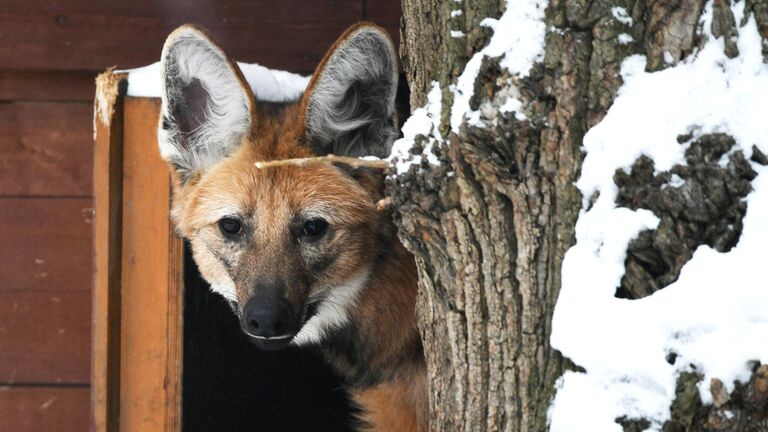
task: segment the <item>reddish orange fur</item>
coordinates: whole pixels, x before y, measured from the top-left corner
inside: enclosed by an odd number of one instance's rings
[[[252,130],[239,149],[207,171],[194,174],[184,182],[177,177],[174,189],[173,216],[181,234],[191,240],[197,264],[205,278],[212,283],[226,283],[230,277],[216,257],[206,251],[220,243],[217,223],[222,208],[236,206],[242,213],[252,215],[260,224],[255,236],[263,247],[256,254],[237,257],[251,264],[254,275],[277,267],[291,270],[295,266],[280,253],[280,244],[291,211],[314,202],[332,202],[339,235],[332,241],[344,248],[332,270],[326,277],[328,285],[343,280],[366,266],[376,266],[350,315],[358,325],[360,332],[375,340],[377,351],[368,360],[371,369],[391,368],[391,359],[403,357],[403,350],[414,350],[412,338],[418,338],[415,314],[417,275],[414,260],[393,234],[387,258],[379,264],[365,261],[377,255],[377,240],[380,233],[394,233],[390,217],[377,212],[375,204],[381,197],[381,180],[369,176],[353,181],[337,167],[330,164],[315,164],[303,166],[280,166],[262,170],[255,167],[254,162],[306,157],[313,155],[304,142],[305,128],[304,112],[318,75],[317,71],[300,103],[287,107],[278,117],[261,111],[258,102],[254,102]],[[391,379],[369,387],[350,390],[364,412],[362,420],[374,431],[393,432],[427,431],[428,407],[425,369],[420,351],[406,354],[417,359],[397,372]],[[333,51],[357,29],[370,23],[360,23],[347,30],[331,48],[317,68],[321,71]],[[237,285],[237,300],[245,303],[250,293]],[[307,293],[288,290],[287,297],[299,302]],[[239,73],[240,84],[253,101],[253,94]]]
[[[413,376],[414,380],[403,379],[393,382],[387,383],[365,390],[353,392],[354,400],[365,409],[367,414],[365,420],[367,424],[363,430],[367,430],[379,432],[404,432],[427,431],[428,419],[424,417],[427,412],[428,401],[426,397],[425,378],[426,373],[422,372]]]

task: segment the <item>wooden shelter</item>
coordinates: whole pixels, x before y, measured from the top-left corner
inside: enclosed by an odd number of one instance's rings
[[[380,23],[397,38],[400,14],[398,1],[350,0],[235,1],[87,2],[76,0],[49,3],[8,0],[0,7],[0,257],[0,430],[33,431],[133,430],[179,430],[182,418],[178,402],[181,395],[181,352],[170,350],[165,341],[181,337],[186,324],[179,319],[184,256],[182,243],[172,235],[166,216],[168,195],[147,193],[148,188],[162,192],[168,169],[157,159],[146,162],[146,152],[155,151],[153,129],[116,127],[114,122],[94,150],[93,82],[97,73],[113,65],[128,69],[157,61],[165,36],[179,24],[194,22],[206,27],[237,60],[309,74],[330,44],[348,25],[363,19]],[[111,115],[140,118],[142,124],[153,124],[157,100],[126,98]],[[133,326],[139,333],[121,333],[137,316],[127,312],[151,303],[156,321]],[[92,285],[103,286],[133,287],[116,297],[92,297]],[[142,412],[142,406],[160,417],[126,418],[114,413]],[[109,351],[103,340],[119,340],[120,351]],[[136,346],[150,357],[130,357]],[[98,359],[91,371],[92,330],[94,359]],[[146,394],[158,395],[158,399],[141,399]],[[202,401],[188,410],[194,415]],[[150,381],[147,370],[158,372]],[[202,390],[214,385],[203,380]],[[93,231],[94,224],[109,229]],[[156,330],[163,329],[161,345]],[[99,197],[94,216],[94,196]],[[109,144],[120,141],[120,149]],[[150,409],[161,407],[161,415]]]

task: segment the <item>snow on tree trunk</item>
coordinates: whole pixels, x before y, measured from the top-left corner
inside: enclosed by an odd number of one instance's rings
[[[538,431],[547,430],[547,415],[559,376],[574,366],[550,346],[553,312],[561,285],[561,267],[566,252],[575,242],[575,224],[582,207],[582,195],[575,185],[582,171],[584,134],[603,119],[622,85],[622,60],[637,53],[647,57],[646,71],[661,70],[679,63],[702,44],[700,20],[705,0],[648,1],[616,0],[607,1],[523,0],[517,1],[403,0],[401,53],[411,92],[411,107],[420,107],[403,130],[407,137],[396,144],[399,163],[388,178],[388,194],[392,199],[401,238],[418,262],[420,283],[417,313],[429,373],[431,430]],[[704,232],[707,224],[725,216],[738,225],[744,213],[738,202],[754,176],[745,160],[735,160],[735,169],[712,172],[709,158],[728,144],[728,136],[709,136],[700,138],[702,150],[687,155],[690,167],[701,167],[666,174],[666,182],[675,174],[705,189],[723,175],[732,180],[736,195],[717,196],[656,193],[649,201],[641,189],[653,182],[662,189],[647,161],[637,161],[638,170],[615,179],[622,186],[621,205],[649,207],[667,222],[661,235],[639,237],[630,248],[627,273],[617,294],[634,299],[651,293],[672,281],[697,244],[731,247],[738,239],[725,231]],[[739,29],[727,0],[716,0],[711,32],[715,36],[725,36],[724,50],[730,58],[739,54],[734,41]],[[763,39],[763,54],[768,53],[768,1],[748,0],[745,14],[754,16]],[[689,224],[679,206],[728,207],[722,212],[702,212],[702,219]],[[513,32],[505,35],[507,46],[500,50],[491,36],[504,30],[484,18],[501,18]],[[696,237],[684,240],[682,248],[663,233]],[[628,430],[643,430],[637,423],[624,422]],[[542,27],[531,27],[539,10]],[[753,388],[766,387],[762,377]],[[540,42],[540,52],[529,50]]]
[[[580,170],[580,141],[585,129],[589,38],[581,34],[561,36],[549,55],[550,69],[538,64],[526,79],[518,81],[499,66],[499,59],[483,59],[470,108],[483,106],[484,127],[462,127],[458,133],[450,132],[448,122],[453,95],[448,86],[455,84],[468,59],[486,44],[491,31],[479,23],[485,18],[500,16],[498,1],[459,3],[452,1],[404,1],[403,58],[411,87],[413,107],[423,105],[434,80],[440,83],[443,109],[438,144],[430,149],[441,162],[436,166],[426,162],[395,178],[389,189],[398,213],[401,238],[417,258],[420,274],[420,293],[417,313],[425,348],[429,374],[431,430],[489,430],[534,431],[546,428],[546,415],[556,381],[568,363],[549,346],[551,316],[560,285],[559,270],[565,252],[572,243],[574,225],[582,200],[573,184]],[[506,102],[509,89],[525,101],[525,120],[517,120],[514,112],[500,113],[498,107]],[[426,138],[416,138],[416,148],[431,145]]]

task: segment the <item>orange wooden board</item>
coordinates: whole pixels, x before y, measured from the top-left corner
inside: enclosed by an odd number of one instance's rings
[[[88,430],[88,415],[89,389],[80,387],[39,387],[25,388],[0,386],[0,430],[11,432],[84,432]]]
[[[0,63],[4,69],[19,70],[29,69],[48,70],[102,70],[114,64],[126,69],[158,61],[165,37],[177,26],[191,22],[208,28],[225,49],[240,61],[255,62],[271,67],[295,71],[311,71],[329,46],[346,27],[363,18],[361,0],[232,0],[213,2],[202,0],[172,0],[164,1],[140,0],[129,2],[114,0],[91,2],[72,0],[57,2],[33,2],[21,0],[6,0],[0,8]]]
[[[121,314],[120,309],[121,268],[123,156],[123,95],[126,85],[124,77],[105,72],[97,78],[97,93],[95,110],[100,114],[94,117],[95,135],[94,158],[94,218],[93,223],[94,255],[92,327],[91,418],[92,432],[118,431],[119,427],[120,349]]]
[[[0,195],[42,195],[91,196],[92,175],[93,135],[92,130],[93,112],[91,103],[66,103],[31,102],[27,103],[0,103]]]
[[[181,324],[182,242],[175,235],[169,219],[170,201],[169,166],[160,158],[156,140],[156,127],[159,110],[159,99],[126,98],[124,105],[122,251],[120,392],[120,432],[177,431],[179,427],[181,364]]]
[[[88,384],[90,377],[90,319],[91,297],[90,291],[72,291],[38,290],[36,291],[22,291],[0,292],[0,394],[3,385],[9,383],[71,383]],[[3,430],[3,417],[0,415],[0,430]]]
[[[90,198],[0,198],[0,267],[0,293],[18,290],[34,290],[67,291],[77,290],[89,292],[91,288],[92,272],[92,246],[91,242],[92,202]]]

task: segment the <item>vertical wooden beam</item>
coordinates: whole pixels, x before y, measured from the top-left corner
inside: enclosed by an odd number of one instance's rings
[[[169,223],[168,237],[169,247],[168,290],[167,294],[168,300],[167,346],[166,381],[169,385],[166,388],[165,419],[165,432],[181,432],[181,423],[184,340],[183,336],[184,296],[184,245],[182,240],[178,237]],[[169,204],[171,199],[169,195]]]
[[[122,248],[121,331],[120,419],[121,432],[140,432],[153,431],[176,432],[180,431],[181,374],[183,346],[182,329],[182,299],[183,263],[182,242],[175,234],[169,217],[171,185],[167,164],[160,158],[157,142],[157,128],[160,100],[144,98],[126,98],[124,104],[124,151]]]
[[[120,357],[120,304],[122,219],[123,135],[123,102],[127,83],[124,75],[114,74],[110,71],[98,75],[94,119],[95,148],[94,153],[94,272],[92,333],[91,404],[91,430],[95,432],[117,432],[119,427]]]
[[[94,253],[95,266],[93,307],[92,432],[181,432],[181,389],[183,342],[183,242],[175,235],[169,218],[171,183],[167,165],[160,158],[156,139],[159,99],[125,97],[126,81],[124,76],[108,71],[98,77],[94,121],[96,144],[94,158]]]

